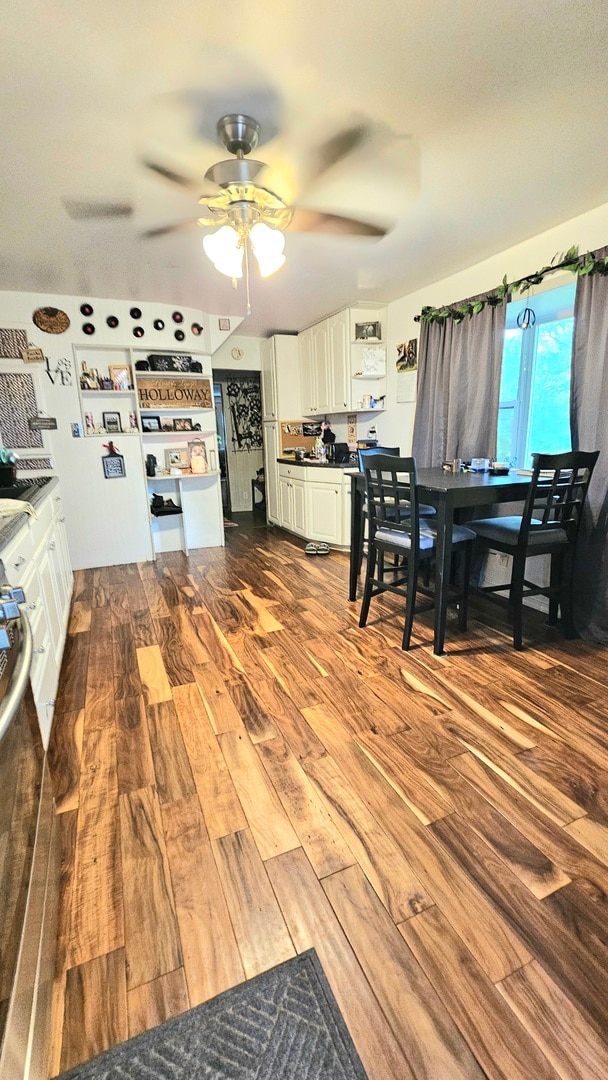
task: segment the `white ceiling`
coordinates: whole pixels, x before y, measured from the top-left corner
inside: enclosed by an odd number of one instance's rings
[[[274,279],[252,281],[253,313],[238,333],[298,330],[320,316],[356,300],[391,300],[608,200],[608,6],[604,0],[512,0],[509,6],[475,0],[316,0],[281,2],[162,0],[25,0],[5,8],[0,43],[0,105],[3,132],[0,173],[0,288],[179,303],[226,314],[245,313],[244,285],[233,292],[230,281],[216,272],[202,252],[202,232],[196,228],[155,240],[141,240],[141,229],[197,216],[195,199],[142,169],[141,156],[150,154],[196,178],[226,153],[198,137],[212,134],[218,116],[229,108],[251,113],[263,122],[263,136],[280,135],[255,151],[260,160],[306,160],[308,148],[353,117],[365,116],[411,139],[395,145],[419,153],[420,189],[413,201],[404,175],[404,200],[385,178],[371,195],[369,154],[359,156],[355,180],[340,183],[343,206],[373,199],[382,212],[396,198],[405,204],[395,229],[380,242],[287,233],[287,265]],[[130,201],[136,210],[130,219],[78,223],[67,216],[63,199]]]

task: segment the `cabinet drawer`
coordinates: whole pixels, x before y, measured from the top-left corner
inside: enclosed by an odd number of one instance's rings
[[[292,465],[279,464],[279,477],[304,480],[305,478],[305,469],[300,466],[290,466]]]
[[[330,484],[335,487],[342,486],[345,481],[343,470],[334,468],[326,465],[307,467],[304,471],[306,475],[306,481],[311,482],[325,484]]]
[[[0,552],[8,580],[11,585],[20,585],[22,576],[27,564],[31,560],[33,553],[33,543],[28,521],[25,521],[18,533]]]

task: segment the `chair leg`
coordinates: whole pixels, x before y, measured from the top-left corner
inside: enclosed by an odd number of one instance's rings
[[[563,562],[562,579],[561,602],[561,612],[564,635],[568,639],[574,638],[576,635],[573,618],[574,565],[574,552],[570,549],[566,554]]]
[[[512,613],[513,629],[513,644],[515,649],[521,651],[523,647],[523,595],[525,572],[525,557],[514,556],[509,600]]]
[[[408,570],[408,577],[406,595],[406,603],[404,627],[402,642],[402,650],[407,651],[410,647],[411,637],[416,600],[418,567],[418,560],[416,558],[407,560]]]
[[[563,553],[556,553],[551,556],[550,571],[550,587],[548,625],[555,626],[558,621],[558,612],[560,604],[561,594],[564,584],[564,568]]]
[[[468,599],[473,548],[473,541],[466,541],[464,545],[464,553],[462,561],[462,590],[459,604],[458,621],[458,628],[461,633],[467,630],[468,610]]]
[[[365,627],[367,620],[370,604],[373,585],[372,584],[374,575],[376,560],[376,549],[374,544],[368,544],[368,552],[365,581],[359,621],[359,627]]]

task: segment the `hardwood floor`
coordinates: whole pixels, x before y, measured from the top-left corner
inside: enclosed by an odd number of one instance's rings
[[[563,640],[529,613],[534,645],[516,654],[498,608],[473,604],[468,634],[459,636],[450,620],[446,657],[433,656],[430,614],[415,620],[412,651],[402,653],[399,600],[377,602],[367,629],[357,629],[358,605],[348,605],[346,556],[306,557],[299,543],[278,531],[229,529],[226,548],[162,556],[157,563],[79,572],[50,753],[63,841],[62,901],[53,1047],[53,1075],[314,945],[371,1080],[450,1080],[454,1078],[597,1080],[608,1075],[608,670],[606,649]]]

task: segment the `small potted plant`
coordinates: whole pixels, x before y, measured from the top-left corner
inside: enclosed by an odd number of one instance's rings
[[[16,456],[12,451],[0,445],[0,487],[5,487],[12,486],[16,479]]]

